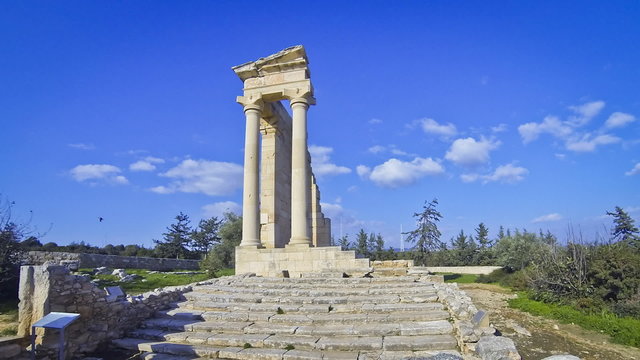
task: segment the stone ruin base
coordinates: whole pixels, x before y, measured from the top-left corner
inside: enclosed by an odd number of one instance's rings
[[[339,246],[322,247],[288,246],[284,248],[262,248],[238,246],[235,253],[236,274],[251,273],[265,277],[290,277],[295,278],[313,276],[339,277],[346,276],[361,277],[373,271],[368,258],[357,259],[354,251],[342,251]]]

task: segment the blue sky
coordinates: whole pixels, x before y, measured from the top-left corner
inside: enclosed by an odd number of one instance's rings
[[[302,44],[307,48],[317,104],[309,110],[309,141],[325,211],[333,220],[333,234],[355,234],[361,228],[384,235],[388,245],[398,246],[400,226],[412,230],[412,214],[433,198],[439,198],[444,241],[485,221],[494,237],[499,227],[551,230],[563,238],[570,223],[588,238],[606,232],[612,221],[603,214],[618,204],[640,221],[640,1],[589,2],[465,1],[348,2],[156,1],[76,1],[54,2],[0,2],[0,194],[16,203],[13,214],[18,221],[29,222],[36,232],[47,232],[42,241],[152,245],[181,210],[194,220],[240,208],[244,117],[235,97],[242,94],[242,84],[229,67],[269,55],[291,45]]]

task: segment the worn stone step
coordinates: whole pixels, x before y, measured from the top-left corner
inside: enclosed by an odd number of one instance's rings
[[[457,342],[454,336],[450,335],[425,335],[421,336],[389,336],[385,337],[383,346],[384,350],[399,351],[409,351],[432,350],[457,350]]]
[[[358,313],[362,312],[373,313],[406,312],[417,312],[443,309],[443,305],[437,302],[419,303],[403,303],[381,304],[370,303],[340,304],[301,304],[303,305],[291,304],[257,303],[258,304],[244,303],[236,303],[197,301],[184,301],[172,304],[172,307],[178,309],[212,311],[230,311],[239,312],[243,311],[262,312],[270,312],[277,313],[280,307],[281,312],[290,313],[323,313],[327,312],[340,313]]]
[[[344,324],[320,324],[304,325],[298,326],[295,332],[296,335],[319,336],[389,336],[412,335],[430,335],[453,334],[453,329],[452,324],[445,320],[438,321],[416,322],[400,322]]]
[[[159,318],[167,318],[187,320],[203,320],[202,316],[203,310],[176,308],[178,307],[167,310],[162,310],[156,311],[155,316]]]
[[[258,303],[262,302],[262,297],[249,294],[242,294],[244,293],[231,294],[224,293],[218,294],[210,294],[198,292],[189,292],[184,294],[184,297],[188,300],[204,300],[216,302],[239,303]]]
[[[409,284],[401,286],[385,286],[381,284],[374,286],[349,286],[345,285],[325,286],[313,286],[297,287],[289,285],[284,285],[281,287],[225,287],[212,286],[194,287],[193,292],[198,293],[221,294],[252,294],[266,296],[295,296],[299,295],[308,296],[362,295],[371,294],[386,294],[409,293],[413,294],[418,293],[434,293],[436,289],[432,286],[417,286],[413,284]]]
[[[142,328],[155,329],[169,330],[178,331],[190,331],[193,324],[198,323],[203,321],[201,320],[187,320],[183,319],[163,318],[152,318],[144,321],[141,326]]]

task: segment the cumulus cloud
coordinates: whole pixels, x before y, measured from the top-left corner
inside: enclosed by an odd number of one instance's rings
[[[556,213],[551,213],[549,214],[543,215],[535,218],[530,221],[533,223],[550,222],[559,221],[563,219],[563,218],[560,214]]]
[[[369,120],[368,123],[373,125],[378,124],[380,124],[384,122],[380,119],[376,118],[373,118]]]
[[[423,158],[417,157],[409,162],[392,158],[381,164],[376,166],[372,169],[362,165],[357,167],[357,171],[359,175],[372,181],[377,185],[384,187],[395,188],[412,184],[424,176],[440,174],[444,172],[444,168],[437,162],[430,158]]]
[[[149,156],[142,160],[137,161],[129,165],[129,169],[132,171],[152,171],[156,169],[156,167],[154,164],[162,163],[166,162],[162,159]]]
[[[569,116],[568,123],[575,127],[579,127],[584,125],[591,121],[591,119],[598,115],[605,105],[605,101],[595,101],[586,103],[581,105],[573,106],[569,106],[569,109],[573,111],[575,115]]]
[[[622,141],[619,137],[607,134],[598,135],[594,137],[588,133],[579,138],[571,138],[566,141],[566,149],[577,152],[591,152],[595,151],[597,146],[602,145],[612,144]]]
[[[84,165],[79,165],[70,170],[70,174],[77,182],[89,182],[94,184],[98,182],[102,182],[114,184],[127,184],[128,180],[124,176],[120,175],[121,171],[119,168],[113,165],[105,164],[88,164]]]
[[[351,169],[347,167],[341,166],[331,163],[330,155],[333,151],[333,148],[321,146],[311,145],[309,148],[309,152],[311,156],[312,167],[315,175],[319,177],[323,176],[332,175],[346,174],[351,172]]]
[[[630,171],[626,172],[625,171],[625,175],[630,176],[638,174],[640,174],[640,162],[639,162],[635,164],[635,165]]]
[[[67,144],[69,147],[80,150],[94,150],[95,148],[96,147],[92,144],[78,143],[71,143],[72,144]]]
[[[389,152],[394,155],[403,156],[415,157],[418,155],[411,153],[409,153],[400,149],[399,149],[394,145],[390,145],[387,147],[380,145],[376,145],[369,148],[368,152],[375,154],[379,154],[387,152]]]
[[[214,217],[223,218],[224,213],[231,212],[237,214],[241,214],[242,210],[241,206],[237,203],[232,201],[225,201],[221,202],[218,202],[206,205],[202,207],[204,217]]]
[[[573,131],[572,127],[568,126],[557,117],[555,116],[546,116],[541,123],[530,122],[519,126],[518,130],[525,144],[535,140],[543,133],[547,133],[555,137],[562,138],[570,135]]]
[[[619,112],[613,112],[605,122],[605,128],[609,128],[607,129],[622,127],[634,121],[635,121],[635,117],[630,114]]]
[[[440,124],[432,118],[427,118],[420,120],[420,124],[423,131],[428,134],[432,134],[440,136],[447,138],[451,137],[457,134],[457,130],[455,126],[451,123],[444,124]]]
[[[496,126],[492,127],[491,126],[491,131],[495,133],[498,133],[507,131],[508,127],[507,124],[502,123]]]
[[[370,175],[371,171],[372,170],[368,167],[364,165],[358,165],[356,168],[356,173],[361,177],[367,177]]]
[[[178,165],[159,175],[173,180],[166,186],[158,186],[150,189],[151,191],[162,194],[166,194],[178,192],[193,193],[201,193],[214,196],[229,195],[242,186],[243,170],[243,166],[233,163],[212,161],[206,160],[196,160],[188,159],[183,161]]]
[[[469,137],[456,139],[451,145],[449,150],[445,153],[445,159],[453,162],[458,165],[467,166],[474,166],[484,164],[488,162],[490,158],[490,151],[495,150],[500,145],[500,141],[494,141],[483,138],[479,141]]]
[[[530,172],[526,168],[509,164],[505,164],[497,167],[493,173],[482,175],[473,173],[467,174],[462,174],[460,177],[463,182],[470,183],[480,180],[485,184],[490,182],[515,183],[524,180],[525,176]]]

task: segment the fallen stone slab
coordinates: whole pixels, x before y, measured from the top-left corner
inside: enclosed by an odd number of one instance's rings
[[[482,336],[476,345],[475,349],[478,356],[485,360],[520,360],[521,358],[512,340],[508,338],[500,336]]]

